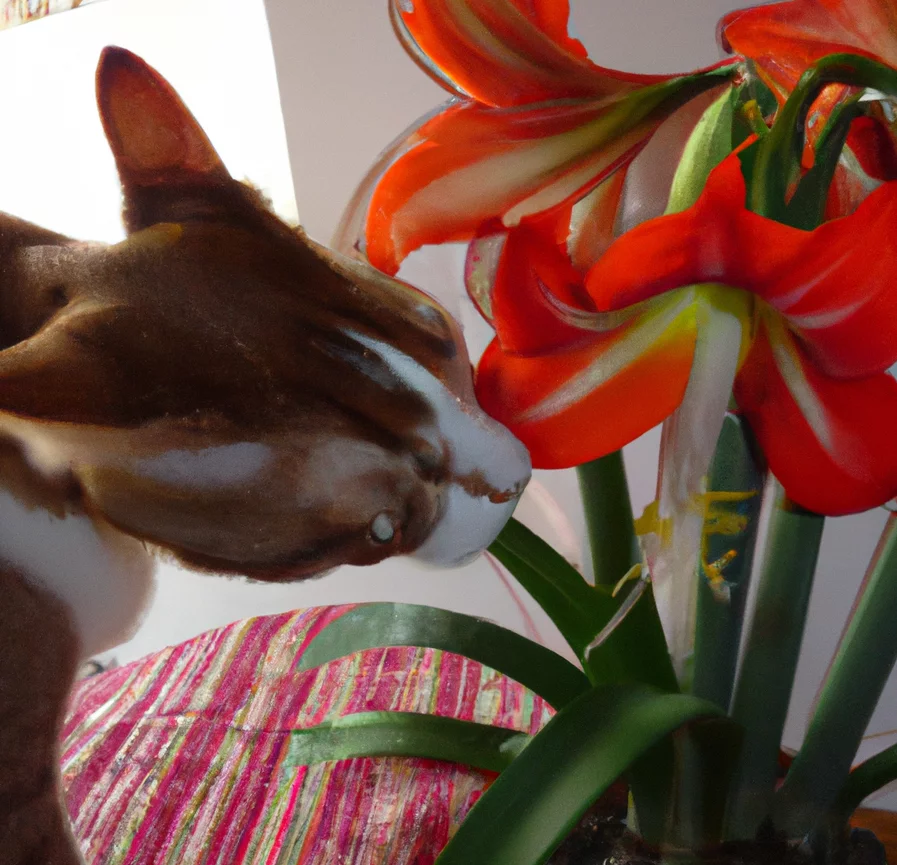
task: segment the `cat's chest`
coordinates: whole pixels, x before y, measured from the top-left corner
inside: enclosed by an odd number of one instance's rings
[[[49,591],[68,606],[79,641],[82,657],[87,657],[121,642],[129,636],[151,598],[153,565],[149,554],[141,543],[78,511],[55,513],[23,501],[8,489],[0,489],[0,560],[33,585]]]

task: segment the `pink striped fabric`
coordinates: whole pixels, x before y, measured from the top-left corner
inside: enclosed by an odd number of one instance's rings
[[[362,865],[430,865],[491,778],[487,773],[436,761],[404,759],[355,759],[309,766],[290,764],[290,732],[339,716],[374,710],[414,711],[454,717],[534,733],[546,722],[552,711],[540,698],[505,677],[464,658],[434,650],[399,648],[370,650],[304,673],[295,670],[304,647],[319,630],[350,607],[327,607],[238,622],[78,684],[64,731],[63,778],[68,806],[87,861],[93,865],[310,865],[317,862]]]

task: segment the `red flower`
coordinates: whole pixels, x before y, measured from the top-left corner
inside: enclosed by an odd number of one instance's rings
[[[458,99],[424,122],[394,151],[399,154],[380,179],[370,203],[366,229],[368,259],[379,268],[393,273],[407,254],[421,245],[470,239],[487,227],[509,228],[534,215],[556,211],[585,196],[603,180],[633,159],[662,121],[687,100],[719,83],[719,76],[702,71],[689,76],[643,76],[608,70],[589,61],[581,44],[567,35],[568,3],[564,0],[417,0],[414,4],[393,0],[390,7],[401,39],[420,65]]]
[[[733,155],[713,172],[699,201],[690,210],[646,222],[618,239],[590,271],[583,287],[572,269],[564,271],[562,251],[548,243],[528,243],[518,256],[507,256],[493,299],[499,333],[480,363],[477,385],[480,402],[529,446],[536,467],[558,467],[580,463],[616,449],[670,415],[692,388],[688,415],[698,419],[711,398],[718,403],[709,413],[720,418],[733,383],[738,406],[746,413],[774,472],[794,500],[814,511],[837,515],[879,505],[897,494],[897,455],[892,432],[897,424],[897,383],[886,371],[897,359],[897,259],[890,234],[897,215],[897,184],[884,184],[852,214],[809,232],[791,228],[747,211],[739,159]]]

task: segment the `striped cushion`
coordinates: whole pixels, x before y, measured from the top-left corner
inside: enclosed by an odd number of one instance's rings
[[[542,700],[509,679],[462,657],[429,649],[399,648],[370,650],[310,671],[296,671],[297,662],[311,637],[350,607],[325,607],[238,622],[78,684],[64,730],[63,777],[67,803],[87,861],[104,865],[131,863],[293,865],[300,863],[429,865],[491,779],[488,773],[438,761],[390,758],[349,760],[309,766],[297,765],[289,758],[290,732],[336,717],[363,711],[395,710],[431,713],[535,733],[552,713]]]

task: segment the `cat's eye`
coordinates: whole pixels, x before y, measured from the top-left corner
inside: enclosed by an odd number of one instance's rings
[[[396,527],[392,517],[384,512],[380,512],[371,523],[369,530],[369,537],[374,543],[381,544],[387,544],[394,540],[396,533]]]

